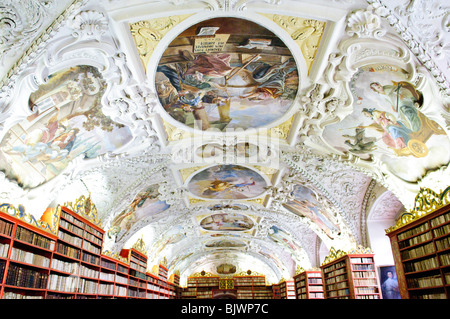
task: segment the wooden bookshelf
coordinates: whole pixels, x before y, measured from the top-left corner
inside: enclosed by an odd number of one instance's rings
[[[359,253],[357,252],[366,250],[359,247],[354,251],[349,253],[345,253],[341,251],[336,252],[332,249],[331,253],[324,262],[321,267],[325,299],[382,299],[378,276],[375,268],[374,253]]]
[[[295,299],[295,287],[294,280],[285,280],[280,283],[280,299]]]
[[[6,213],[0,210],[0,299],[102,299],[106,298],[147,299],[164,299],[175,298],[177,285],[167,281],[167,272],[164,279],[147,272],[147,256],[136,249],[123,250],[120,255],[127,256],[126,258],[119,256],[117,258],[102,254],[103,237],[104,232],[100,227],[66,207],[62,207],[57,222],[56,232],[51,233],[38,227]]]
[[[265,276],[244,276],[222,277],[209,274],[206,276],[190,276],[187,280],[187,287],[181,288],[180,297],[183,299],[202,299],[223,298],[248,299],[272,299],[273,297],[272,286],[266,286]]]
[[[396,270],[400,293],[402,299],[449,299],[450,295],[450,205],[446,205],[422,216],[417,216],[399,227],[387,231],[387,235],[390,239]]]
[[[280,290],[280,284],[273,284],[272,287],[272,293],[273,299],[281,299]]]
[[[181,299],[212,299],[213,295],[213,290],[219,289],[219,283],[220,279],[219,276],[202,276],[194,275],[187,278],[187,287],[182,289],[181,290]]]
[[[308,271],[304,271],[298,274],[293,277],[294,281],[296,299],[324,299],[323,285],[322,274],[320,270],[312,270]]]
[[[45,298],[50,269],[49,268],[53,249],[55,248],[56,236],[48,233],[36,227],[33,227],[21,220],[0,211],[0,298],[17,299],[41,299]]]
[[[234,287],[237,293],[237,299],[273,299],[272,290],[270,286],[266,286],[265,276],[234,276],[233,279],[234,283]]]

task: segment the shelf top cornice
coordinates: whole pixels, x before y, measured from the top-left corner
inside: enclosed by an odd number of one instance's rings
[[[441,208],[450,204],[450,185],[446,189],[439,194],[428,188],[421,188],[418,194],[416,195],[414,208],[410,211],[402,214],[397,221],[395,225],[385,230],[386,234],[388,234],[421,218],[430,214],[436,211]]]

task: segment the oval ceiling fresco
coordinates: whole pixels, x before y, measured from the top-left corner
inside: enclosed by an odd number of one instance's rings
[[[129,142],[132,137],[131,131],[122,125],[114,122],[101,112],[101,100],[107,85],[99,71],[93,66],[79,65],[50,75],[47,83],[41,86],[29,96],[29,108],[35,112],[11,128],[0,143],[0,170],[4,171],[9,178],[16,180],[25,187],[33,188],[52,179],[65,169],[72,160],[80,155],[86,158],[94,158],[109,151],[113,151]]]
[[[112,220],[110,228],[107,234],[110,237],[120,234],[120,238],[116,237],[116,242],[137,223],[152,215],[154,215],[166,210],[170,207],[166,202],[158,199],[160,195],[159,190],[159,184],[154,184],[144,189],[138,193],[130,204],[118,215]]]
[[[244,215],[240,214],[221,213],[219,214],[215,214],[205,217],[200,223],[200,225],[203,229],[211,231],[245,231],[249,230],[254,227],[254,222],[248,217]]]
[[[426,109],[430,99],[424,98],[423,93],[412,83],[408,81],[410,75],[404,70],[395,66],[382,63],[361,67],[354,75],[350,83],[350,88],[354,97],[353,112],[340,122],[326,127],[323,136],[328,143],[343,152],[350,152],[365,160],[371,160],[373,156],[384,162],[390,171],[398,177],[409,182],[414,182],[421,178],[427,171],[448,163],[450,156],[450,140],[441,126],[436,122],[425,115],[421,110]]]
[[[233,129],[246,129],[266,126],[283,116],[290,108],[297,94],[299,83],[297,66],[289,49],[275,34],[256,23],[243,19],[228,17],[222,17],[204,21],[192,26],[177,36],[163,53],[156,70],[155,82],[160,102],[168,114],[177,121],[192,128],[204,130],[212,129],[222,131]]]
[[[246,246],[246,244],[245,243],[241,241],[224,239],[223,240],[219,240],[211,241],[205,244],[206,247],[209,248],[241,248]]]
[[[333,232],[338,235],[340,228],[332,214],[330,213],[318,202],[316,193],[308,188],[301,185],[295,185],[294,190],[292,194],[294,199],[287,202],[283,206],[295,214],[309,218],[313,222],[317,224],[319,228],[323,230],[329,238],[334,238]]]
[[[194,195],[202,198],[211,199],[247,199],[257,197],[266,191],[267,183],[263,177],[260,174],[253,170],[239,165],[216,165],[203,170],[195,174],[188,183],[187,188]]]

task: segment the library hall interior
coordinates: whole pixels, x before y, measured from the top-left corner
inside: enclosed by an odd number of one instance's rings
[[[0,299],[184,299],[348,299],[450,299],[450,2],[441,0],[2,0],[0,4]]]

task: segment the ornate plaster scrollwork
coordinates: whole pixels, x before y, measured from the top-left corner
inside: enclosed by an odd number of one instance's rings
[[[282,209],[282,205],[288,201],[293,199],[293,193],[295,185],[293,182],[294,174],[285,174],[279,183],[275,186],[269,187],[268,192],[272,200],[271,205],[272,208],[277,210]]]
[[[347,23],[347,34],[351,36],[362,37],[381,37],[387,32],[381,28],[381,20],[379,16],[368,10],[358,10],[349,16]]]
[[[69,24],[73,30],[72,35],[80,40],[93,39],[100,41],[101,36],[106,32],[108,25],[107,19],[103,13],[96,11],[83,11],[76,15],[69,23]]]
[[[6,0],[0,7],[0,28],[2,32],[0,36],[0,44],[2,45],[2,49],[0,52],[0,60],[5,56],[14,54],[30,41],[30,37],[34,37],[46,20],[55,4],[51,1],[35,1],[29,0],[17,2],[19,1]]]
[[[412,1],[404,2],[399,5],[397,1],[393,1],[367,0],[374,12],[387,21],[392,28],[398,33],[400,37],[408,47],[430,72],[437,82],[442,94],[448,96],[450,91],[448,64],[445,59],[439,60],[448,51],[444,45],[446,35],[448,38],[448,8],[436,1]],[[434,6],[434,10],[426,10],[430,6]],[[432,13],[430,12],[438,12],[438,14]]]
[[[134,85],[118,91],[120,92],[114,91],[114,97],[111,96],[106,99],[106,104],[103,108],[104,113],[116,121],[129,127],[133,132],[134,140],[140,140],[141,144],[145,144],[147,152],[159,151],[161,145],[152,121],[152,115],[154,108],[156,105],[156,99],[154,93],[145,86],[141,85]]]
[[[301,143],[304,139],[312,135],[319,135],[323,129],[324,126],[330,123],[335,122],[349,112],[345,107],[346,103],[340,96],[336,96],[336,92],[327,85],[319,84],[315,84],[309,89],[301,99],[302,100],[300,111],[302,124],[300,129],[297,134]]]

